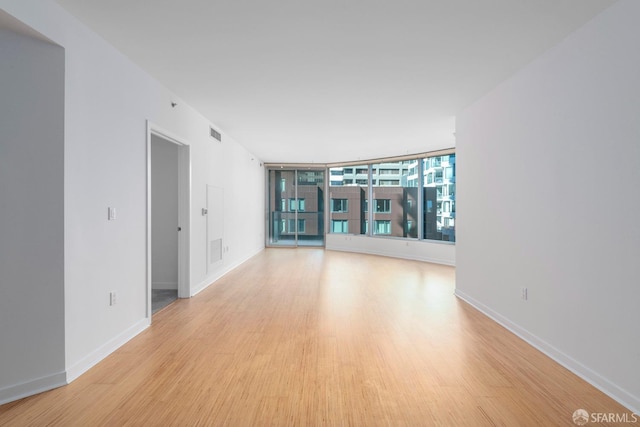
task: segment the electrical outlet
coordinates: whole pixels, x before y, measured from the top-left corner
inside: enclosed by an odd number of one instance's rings
[[[116,293],[117,292],[113,291],[111,292],[110,293],[110,306],[114,306],[116,303]]]
[[[526,287],[522,287],[524,288],[521,288],[521,299],[526,301],[527,299],[528,301],[528,289]]]

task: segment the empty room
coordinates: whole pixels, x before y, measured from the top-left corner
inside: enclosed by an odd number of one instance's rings
[[[640,49],[640,2],[633,0],[408,0],[298,1],[0,0],[0,426],[228,425],[233,426],[289,425],[499,426],[640,425],[640,222]]]

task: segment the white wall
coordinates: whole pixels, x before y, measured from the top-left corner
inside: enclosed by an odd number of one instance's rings
[[[9,18],[0,15],[0,371],[0,403],[64,383],[64,327],[63,286],[64,282],[63,201],[63,152],[64,134],[63,119],[64,97],[64,50],[58,46],[8,30],[1,24]]]
[[[635,411],[640,413],[640,342],[638,338],[640,289],[640,190],[640,49],[640,1],[622,0],[461,113],[457,120],[457,293]],[[521,287],[528,287],[528,301],[521,300]]]
[[[152,256],[152,289],[178,289],[178,150],[178,146],[155,135],[151,135],[151,152],[152,224],[151,228]]]
[[[452,266],[456,265],[456,246],[452,243],[445,243],[410,240],[399,238],[385,238],[355,235],[333,234],[326,234],[326,249],[340,251],[364,253],[443,264]]]
[[[192,153],[193,183],[192,187],[191,278],[191,294],[194,295],[219,278],[264,248],[264,170],[261,161],[223,133],[221,142],[207,137],[205,151]],[[224,245],[229,248],[224,254],[222,266],[207,274],[207,261],[206,257],[207,239],[206,227],[208,218],[201,214],[202,209],[207,207],[207,184],[222,188],[224,196],[223,204],[224,208]],[[208,136],[209,128],[203,129]]]
[[[192,197],[190,225],[190,282],[192,290],[201,288],[263,248],[263,205],[264,171],[257,159],[223,133],[223,144],[209,138],[209,121],[179,99],[52,1],[48,0],[0,0],[0,7],[65,48],[64,163],[64,275],[65,363],[67,378],[71,381],[150,324],[146,314],[146,120],[150,121],[190,145]],[[226,255],[224,268],[214,275],[207,276],[205,266],[205,219],[199,211],[205,206],[206,183],[218,183],[231,198],[225,203],[226,237],[230,249]],[[10,380],[0,379],[0,389],[33,379],[34,373],[28,369]],[[21,295],[12,301],[16,308],[29,306],[35,300],[29,295]],[[107,221],[108,206],[117,208],[117,220]],[[109,291],[117,291],[117,305],[109,306]],[[61,357],[45,348],[42,352],[42,358]],[[17,324],[15,334],[25,336],[30,332]],[[6,371],[15,369],[2,359],[0,363]],[[22,95],[13,93],[13,102],[20,102]],[[62,248],[62,239],[57,235],[58,248]],[[171,101],[178,102],[172,109]],[[61,297],[61,290],[54,295]]]

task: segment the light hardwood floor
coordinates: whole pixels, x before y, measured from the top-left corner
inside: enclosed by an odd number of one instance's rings
[[[172,426],[220,425],[239,426],[392,425],[405,426],[572,426],[572,413],[580,407],[592,412],[630,412],[454,296],[455,268],[410,261],[313,249],[267,249],[190,300],[180,300],[158,313],[150,327],[70,385],[0,407],[1,426]]]

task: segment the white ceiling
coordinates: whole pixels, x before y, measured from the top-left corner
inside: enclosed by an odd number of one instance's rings
[[[60,4],[209,119],[215,125],[266,162],[334,162],[415,153],[454,146],[455,114],[551,47],[615,1],[609,0],[300,0],[57,0]]]

